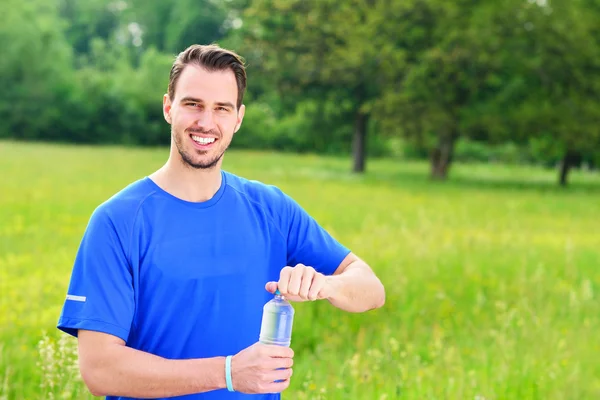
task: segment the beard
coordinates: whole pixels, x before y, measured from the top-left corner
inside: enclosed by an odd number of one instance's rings
[[[211,130],[209,131],[204,131],[197,129],[192,129],[188,130],[184,130],[182,134],[178,134],[172,129],[172,135],[174,142],[181,157],[183,164],[194,169],[201,169],[205,170],[214,168],[222,158],[229,145],[227,143],[223,149],[216,149],[217,155],[210,159],[194,161],[194,156],[199,155],[203,156],[208,154],[208,151],[203,151],[192,148],[186,151],[184,143],[184,137],[190,133],[194,133],[194,132],[214,135],[218,138],[217,142],[221,144],[223,136],[220,132]]]

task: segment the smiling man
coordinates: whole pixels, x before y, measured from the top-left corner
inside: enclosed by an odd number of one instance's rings
[[[160,169],[131,184],[98,206],[92,214],[76,256],[66,299],[57,328],[78,337],[81,374],[89,390],[95,395],[112,399],[185,397],[192,399],[242,399],[251,394],[253,399],[277,399],[290,383],[294,353],[291,348],[257,343],[263,306],[277,289],[291,301],[327,300],[334,306],[349,312],[362,312],[381,307],[385,300],[384,288],[370,267],[328,233],[294,200],[276,187],[237,176],[221,169],[223,157],[244,118],[243,96],[246,86],[246,74],[242,59],[234,53],[216,46],[194,45],[178,55],[171,70],[168,91],[163,100],[164,118],[171,127],[171,146],[169,158]]]

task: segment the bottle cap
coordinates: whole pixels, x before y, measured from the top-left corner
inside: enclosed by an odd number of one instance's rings
[[[275,294],[276,295],[280,295],[280,293],[279,289],[276,289]]]

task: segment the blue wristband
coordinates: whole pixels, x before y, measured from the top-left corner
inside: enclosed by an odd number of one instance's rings
[[[231,361],[232,357],[231,355],[226,357],[225,367],[226,383],[228,391],[233,392],[234,390],[232,385],[231,374]]]

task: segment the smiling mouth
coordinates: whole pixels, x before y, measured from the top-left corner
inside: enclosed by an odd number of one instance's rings
[[[190,135],[193,141],[201,145],[209,145],[215,142],[216,140],[216,138],[212,137],[203,137],[192,134]]]

